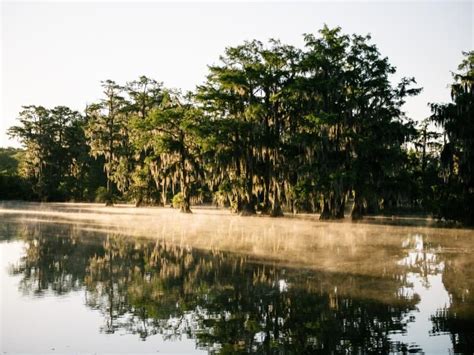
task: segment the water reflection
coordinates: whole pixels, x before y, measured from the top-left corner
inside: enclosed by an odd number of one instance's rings
[[[194,339],[198,348],[217,353],[255,352],[268,353],[374,353],[427,351],[431,345],[443,352],[453,347],[454,351],[467,353],[473,349],[474,321],[472,291],[472,250],[465,238],[447,243],[437,235],[427,236],[415,233],[403,238],[391,238],[383,249],[380,241],[375,241],[386,260],[382,263],[380,255],[368,256],[376,265],[370,268],[370,261],[360,259],[361,254],[357,244],[326,243],[326,250],[314,249],[304,260],[314,259],[313,264],[303,263],[305,267],[291,268],[286,261],[276,258],[261,259],[252,254],[214,249],[204,251],[185,245],[180,246],[163,239],[152,241],[148,239],[128,238],[120,234],[88,231],[75,224],[46,223],[5,219],[0,234],[4,240],[21,240],[24,247],[17,260],[9,265],[9,276],[19,278],[18,290],[25,296],[62,296],[72,293],[83,292],[85,305],[101,314],[102,320],[98,330],[104,334],[128,333],[136,335],[136,339],[147,340],[158,334],[167,340]],[[343,260],[335,264],[327,263],[328,251],[334,253],[346,250]],[[349,262],[361,268],[346,267]]]
[[[446,332],[450,333],[455,353],[464,353],[469,354],[474,352],[474,267],[474,258],[472,254],[464,251],[455,251],[444,255],[444,268],[442,276],[442,280],[443,284],[450,296],[450,303],[449,307],[440,309],[430,317],[433,324],[433,334]]]

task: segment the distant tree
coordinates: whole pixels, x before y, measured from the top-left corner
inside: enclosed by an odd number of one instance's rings
[[[87,175],[90,170],[89,150],[86,142],[86,138],[84,132],[85,118],[78,112],[70,109],[64,106],[59,106],[50,110],[51,117],[53,122],[53,127],[56,142],[56,146],[54,155],[57,168],[60,194],[67,200],[81,200],[85,198],[84,193],[84,185],[87,180]]]
[[[31,187],[27,180],[20,173],[21,166],[23,165],[25,152],[23,149],[9,148],[0,148],[0,200],[15,199],[19,200],[22,199],[30,200],[36,197],[32,196]]]
[[[23,149],[11,148],[0,148],[0,175],[7,175],[12,176],[18,174],[18,170],[22,160],[25,152]]]
[[[76,135],[81,135],[81,128],[77,129],[83,119],[78,112],[62,106],[49,110],[41,106],[25,106],[19,117],[20,125],[12,127],[8,131],[11,137],[18,137],[26,149],[25,158],[23,166],[23,173],[32,183],[33,191],[42,200],[64,200],[69,198],[71,193],[70,187],[64,179],[78,179],[77,172],[82,170],[82,166],[77,166],[84,155],[70,149],[79,146],[85,147],[85,141]]]
[[[34,192],[38,195],[40,199],[47,199],[48,195],[48,190],[47,185],[54,183],[50,177],[51,173],[51,148],[54,147],[51,132],[51,122],[48,110],[41,106],[24,106],[19,116],[20,125],[11,127],[8,132],[11,137],[17,137],[26,149],[24,172],[27,177],[32,181]]]
[[[440,140],[441,133],[434,126],[429,117],[418,123],[415,136],[411,139],[411,147],[407,150],[405,162],[398,166],[398,180],[394,186],[384,186],[386,192],[383,197],[385,207],[389,210],[396,205],[396,198],[402,198],[408,199],[412,208],[422,211],[427,213],[435,208],[436,194],[436,187],[443,183],[439,176],[439,156],[442,144]]]

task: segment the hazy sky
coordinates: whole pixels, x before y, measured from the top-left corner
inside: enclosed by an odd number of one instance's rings
[[[450,72],[456,69],[462,57],[462,52],[473,48],[473,1],[389,2],[257,2],[165,3],[161,2],[129,3],[125,2],[1,2],[2,80],[0,131],[0,146],[19,145],[6,137],[6,129],[14,124],[22,105],[42,105],[48,107],[63,105],[82,111],[87,104],[101,97],[100,80],[112,79],[122,84],[144,74],[164,82],[166,86],[190,90],[203,81],[207,72],[207,65],[216,62],[226,46],[240,44],[243,40],[277,38],[287,43],[302,46],[302,33],[316,32],[325,23],[331,26],[341,26],[345,33],[372,34],[373,41],[398,69],[396,78],[413,75],[424,89],[422,94],[406,103],[406,111],[410,117],[421,119],[429,115],[428,102],[449,101]]]

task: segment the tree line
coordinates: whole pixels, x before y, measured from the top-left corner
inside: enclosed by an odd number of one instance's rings
[[[18,173],[31,188],[30,198],[47,201],[88,201],[97,199],[111,205],[114,200],[133,201],[138,205],[166,205],[170,203],[188,213],[192,203],[212,202],[230,208],[237,213],[249,215],[259,212],[277,217],[286,212],[319,212],[322,220],[342,218],[348,212],[355,220],[368,213],[390,212],[408,208],[432,213],[437,216],[469,223],[474,223],[473,148],[474,126],[472,117],[474,52],[467,52],[452,85],[452,104],[431,104],[432,115],[419,123],[405,116],[402,108],[407,98],[420,92],[414,78],[403,78],[396,84],[391,80],[396,68],[379,51],[369,36],[347,35],[338,28],[325,27],[316,35],[304,34],[304,48],[298,48],[273,39],[266,43],[255,40],[225,49],[218,63],[210,66],[206,80],[192,92],[186,93],[164,87],[162,83],[144,76],[121,85],[111,80],[102,81],[103,99],[90,105],[81,113],[62,106],[49,109],[39,106],[25,106],[19,117],[19,125],[9,128],[9,134],[20,139],[26,150]]]

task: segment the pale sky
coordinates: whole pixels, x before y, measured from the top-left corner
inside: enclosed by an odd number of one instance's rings
[[[23,105],[42,105],[48,107],[64,105],[83,112],[85,105],[101,97],[100,80],[111,79],[121,84],[144,75],[163,81],[166,86],[190,90],[204,81],[208,65],[216,62],[226,46],[241,44],[244,40],[278,38],[287,43],[302,47],[302,33],[316,33],[325,23],[331,26],[341,26],[344,33],[371,34],[379,49],[398,69],[396,77],[414,76],[423,90],[422,94],[407,103],[405,109],[409,118],[422,119],[430,115],[427,102],[448,102],[451,74],[462,59],[461,51],[473,50],[473,1],[389,2],[265,2],[212,2],[208,3],[160,2],[130,3],[126,2],[1,2],[1,64],[2,68],[1,89],[0,146],[18,146],[18,142],[7,140],[6,129],[15,124],[17,115]]]

